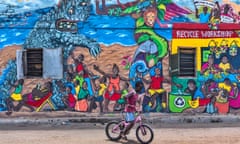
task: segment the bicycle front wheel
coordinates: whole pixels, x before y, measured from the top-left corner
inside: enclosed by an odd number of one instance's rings
[[[121,135],[120,122],[114,121],[112,121],[108,123],[105,128],[105,133],[108,138],[109,139],[113,141],[119,141],[117,140],[121,139]]]
[[[141,142],[143,144],[148,144],[152,142],[154,135],[153,131],[150,126],[149,126],[145,124],[141,124],[143,125],[139,125],[136,130],[136,136],[139,142]]]

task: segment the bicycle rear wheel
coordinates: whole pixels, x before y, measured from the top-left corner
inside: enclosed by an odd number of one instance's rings
[[[112,121],[108,123],[105,128],[105,133],[108,138],[109,139],[113,141],[119,141],[117,140],[121,139],[121,132],[120,123],[122,122]]]
[[[149,126],[145,124],[141,124],[143,125],[139,125],[136,130],[136,136],[139,142],[141,142],[143,144],[148,144],[152,142],[154,135],[153,131],[150,126]]]

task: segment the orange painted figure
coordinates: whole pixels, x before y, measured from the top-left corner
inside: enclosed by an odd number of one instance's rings
[[[104,110],[107,111],[108,111],[108,105],[110,100],[113,101],[118,101],[120,99],[121,95],[120,87],[120,83],[121,79],[123,81],[128,81],[130,80],[119,75],[119,67],[115,64],[113,64],[112,71],[112,73],[110,74],[106,73],[100,69],[97,65],[94,65],[94,69],[100,73],[108,78],[109,80],[107,91],[105,92],[104,99],[105,97]],[[116,102],[115,104],[114,108],[116,106]]]

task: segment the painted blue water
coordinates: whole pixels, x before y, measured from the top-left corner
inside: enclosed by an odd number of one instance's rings
[[[83,34],[91,38],[96,39],[100,43],[110,45],[117,42],[123,45],[129,46],[130,45],[135,45],[136,43],[134,39],[135,21],[132,17],[128,16],[120,17],[97,15],[92,12],[87,22],[79,23],[79,33]],[[44,12],[50,10],[50,8],[45,8],[47,9],[34,11],[31,16],[25,17],[25,19],[19,18],[12,18],[6,19],[0,18],[0,49],[8,45],[19,44],[23,44],[28,35],[31,31],[34,25]],[[157,33],[168,40],[171,40],[171,29],[166,29],[160,28],[155,24],[156,32]],[[186,17],[179,17],[174,19],[170,22],[180,22],[185,21],[183,22],[189,21]]]

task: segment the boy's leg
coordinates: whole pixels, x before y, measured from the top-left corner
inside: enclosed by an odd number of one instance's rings
[[[125,135],[129,134],[130,131],[134,125],[134,121],[133,121],[129,122],[129,123],[126,128],[124,132],[122,133]]]

